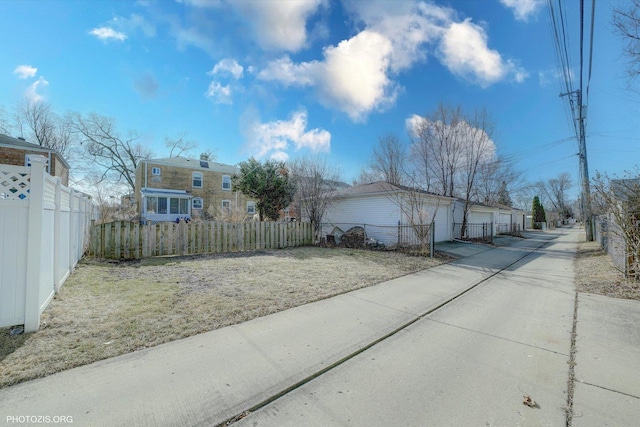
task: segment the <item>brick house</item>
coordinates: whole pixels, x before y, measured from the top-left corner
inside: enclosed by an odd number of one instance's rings
[[[182,157],[143,160],[139,162],[135,174],[135,203],[142,221],[172,221],[195,218],[238,219],[252,218],[256,211],[256,204],[241,193],[232,189],[231,177],[238,173],[237,167],[211,161],[204,155],[199,159],[190,159]]]
[[[59,177],[64,186],[68,186],[69,174],[70,167],[63,157],[55,150],[36,144],[30,143],[22,138],[14,138],[0,133],[0,164],[19,166],[29,166],[27,156],[31,154],[42,155],[48,159],[46,170],[51,176]]]

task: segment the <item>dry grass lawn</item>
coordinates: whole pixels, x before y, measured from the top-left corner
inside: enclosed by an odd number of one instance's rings
[[[602,295],[617,298],[640,300],[640,282],[625,279],[623,274],[615,267],[609,255],[604,252],[597,242],[587,242],[583,241],[579,243],[575,261],[576,281],[576,288],[580,292]]]
[[[367,286],[440,264],[442,260],[410,256],[392,252],[306,247],[283,250],[200,257],[156,258],[139,262],[113,263],[81,262],[43,314],[41,328],[38,333],[10,336],[7,329],[0,329],[0,387],[47,375],[78,366],[241,322]]]

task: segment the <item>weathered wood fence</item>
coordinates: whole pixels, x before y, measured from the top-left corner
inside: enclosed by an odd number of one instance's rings
[[[313,228],[311,223],[301,222],[248,222],[244,223],[204,222],[177,223],[167,222],[143,225],[138,223],[121,221],[95,225],[91,229],[89,256],[108,259],[136,259],[168,255],[182,255],[235,252],[311,245],[313,241]]]

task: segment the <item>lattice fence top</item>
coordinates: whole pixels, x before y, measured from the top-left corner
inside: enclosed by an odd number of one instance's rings
[[[23,200],[29,197],[30,180],[30,176],[28,173],[0,170],[0,199],[15,200]]]
[[[56,179],[48,175],[45,175],[44,201],[46,203],[53,205],[55,205],[56,199]]]

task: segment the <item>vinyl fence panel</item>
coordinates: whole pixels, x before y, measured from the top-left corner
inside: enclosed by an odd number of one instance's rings
[[[45,173],[46,158],[39,156],[30,156],[31,167],[18,167],[0,164],[0,327],[5,327],[24,324],[26,333],[36,331],[39,327],[41,314],[69,275],[85,251],[88,241],[88,229],[91,206],[89,198],[61,185],[59,178],[54,178]]]

